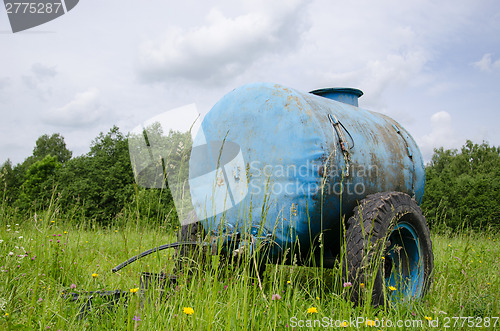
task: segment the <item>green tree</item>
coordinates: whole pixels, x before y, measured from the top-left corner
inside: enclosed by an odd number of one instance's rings
[[[46,134],[39,137],[36,142],[32,155],[26,158],[23,162],[18,164],[13,167],[9,159],[0,168],[4,174],[3,187],[5,198],[8,204],[17,204],[17,206],[25,208],[33,204],[27,200],[32,199],[34,201],[42,201],[46,198],[33,195],[36,191],[35,186],[44,184],[32,178],[34,174],[36,176],[44,174],[36,174],[42,164],[46,166],[47,160],[43,161],[47,156],[54,156],[57,163],[62,164],[68,161],[72,157],[72,152],[67,149],[64,139],[60,134],[56,133],[50,136]],[[49,194],[41,189],[40,194],[44,195]],[[55,184],[56,176],[50,180]],[[24,189],[24,194],[21,198],[21,196]],[[28,183],[24,184],[27,179]],[[29,174],[28,169],[31,169]]]
[[[19,198],[21,206],[25,208],[31,208],[42,209],[47,207],[56,185],[57,179],[57,171],[62,165],[57,161],[57,157],[48,155],[41,160],[35,162],[29,166],[26,172],[24,181],[21,188],[21,193]]]
[[[66,144],[63,137],[59,133],[55,133],[50,136],[46,134],[42,135],[37,139],[36,144],[33,151],[33,156],[36,160],[40,160],[49,155],[55,156],[57,158],[58,162],[63,163],[69,160],[72,156],[72,152],[66,148]]]
[[[130,162],[127,139],[115,125],[107,134],[101,133],[93,140],[88,154],[68,160],[59,171],[60,175],[59,179],[62,205],[73,205],[77,202],[83,205],[86,215],[93,218],[103,223],[107,223],[120,212],[127,203],[131,201],[134,193],[134,179]]]
[[[490,226],[500,229],[500,147],[489,146],[487,143],[477,144],[467,141],[460,151],[452,150],[436,149],[430,163],[426,168],[426,186],[422,206],[432,224],[444,220],[449,227],[456,228],[464,225],[474,228]]]
[[[4,194],[4,199],[9,205],[13,205],[18,200],[21,190],[22,185],[26,178],[26,172],[29,166],[33,164],[32,158],[29,158],[29,163],[26,159],[25,162],[18,164],[13,167],[11,161],[7,160],[0,168],[1,175],[2,179],[0,183],[2,186],[2,190]]]

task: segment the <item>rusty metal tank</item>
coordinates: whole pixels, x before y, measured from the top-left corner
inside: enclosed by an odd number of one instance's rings
[[[322,231],[329,230],[329,245],[338,245],[343,220],[349,217],[357,203],[368,195],[377,192],[397,191],[406,193],[420,203],[424,190],[424,168],[422,156],[413,138],[399,123],[385,115],[358,107],[358,98],[363,94],[360,90],[348,88],[329,88],[306,92],[271,83],[253,83],[235,89],[220,99],[204,118],[199,132],[194,140],[190,163],[190,192],[195,211],[205,230],[216,234],[229,233],[250,233],[256,238],[271,238],[275,244],[268,254],[272,258],[277,257],[286,248],[297,243],[307,248]]]

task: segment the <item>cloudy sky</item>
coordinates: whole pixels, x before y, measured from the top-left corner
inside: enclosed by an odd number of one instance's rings
[[[258,81],[274,82],[305,91],[326,87],[355,87],[365,91],[359,106],[387,114],[397,120],[413,135],[428,161],[434,147],[458,148],[468,139],[500,146],[500,4],[497,0],[431,1],[370,0],[360,1],[314,0],[173,1],[156,0],[82,0],[73,10],[58,19],[26,31],[12,34],[5,8],[0,8],[0,163],[10,158],[13,163],[21,162],[31,154],[36,140],[42,134],[61,133],[75,156],[88,152],[90,142],[102,131],[106,132],[116,123],[124,133],[150,118],[171,109],[194,103],[200,112],[207,112],[215,102],[232,89],[246,83]]]

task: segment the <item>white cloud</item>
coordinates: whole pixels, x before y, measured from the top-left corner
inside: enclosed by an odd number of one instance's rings
[[[48,84],[48,80],[54,78],[57,74],[57,70],[52,66],[47,66],[40,63],[34,63],[31,67],[30,73],[27,75],[23,75],[21,79],[25,86],[34,92],[37,97],[41,100],[46,100],[46,97],[52,95],[52,89],[50,84]]]
[[[209,13],[206,18],[206,25],[185,30],[180,28],[170,28],[162,40],[146,42],[141,48],[139,74],[144,81],[167,81],[173,78],[181,78],[195,82],[200,81],[222,84],[227,78],[239,75],[257,60],[265,56],[277,56],[293,49],[300,39],[300,32],[303,20],[302,9],[304,5],[302,0],[283,0],[270,6],[269,2],[257,1],[253,4],[248,3],[252,8],[252,12],[232,18],[227,17],[220,11],[214,8]]]
[[[411,85],[415,77],[421,74],[428,58],[424,51],[417,50],[413,50],[404,54],[391,53],[384,57],[386,58],[369,61],[363,69],[364,72],[361,76],[363,77],[363,84],[368,91],[373,95],[381,95],[385,88],[391,85]]]
[[[379,107],[385,91],[392,87],[400,91],[408,88],[427,88],[444,81],[436,82],[436,71],[433,67],[444,58],[441,52],[443,45],[449,45],[461,36],[460,31],[473,24],[472,19],[479,8],[466,3],[447,1],[438,4],[434,1],[426,0],[411,2],[397,2],[384,0],[376,1],[352,1],[336,2],[325,0],[316,0],[308,8],[314,15],[313,25],[304,38],[303,46],[294,64],[299,70],[300,80],[319,87],[330,86],[353,86],[365,91],[364,101]]]
[[[491,72],[496,69],[500,69],[500,58],[495,61],[492,60],[492,55],[491,53],[487,53],[483,55],[483,57],[478,61],[473,63],[473,65],[479,69],[480,71],[487,72]]]
[[[112,0],[99,2],[99,11],[83,3],[70,19],[56,20],[27,34],[10,36],[2,46],[10,51],[0,53],[3,66],[0,81],[0,142],[0,161],[9,157],[19,162],[29,155],[37,136],[54,131],[64,133],[70,149],[84,150],[99,131],[105,131],[115,123],[122,129],[130,129],[147,118],[184,104],[195,102],[204,113],[230,89],[252,81],[277,82],[303,91],[332,86],[350,86],[359,88],[366,93],[359,102],[362,107],[384,112],[402,124],[416,137],[425,137],[427,154],[440,144],[439,129],[431,130],[431,116],[444,109],[450,113],[452,132],[462,143],[476,133],[483,124],[491,143],[499,145],[500,133],[495,127],[500,115],[493,101],[499,86],[499,69],[494,67],[500,58],[498,38],[500,31],[500,2],[493,0],[466,1],[434,0],[405,1],[381,0],[332,1],[328,0],[255,0],[199,2],[188,0],[173,3],[159,0],[149,0],[139,11],[132,2]],[[87,92],[93,86],[99,90],[86,97],[76,97],[75,92]],[[58,33],[35,33],[49,28]],[[471,49],[481,51],[471,60]],[[5,30],[9,30],[8,21],[0,21]],[[472,74],[482,69],[491,74]],[[162,84],[140,84],[140,80]],[[87,24],[90,16],[97,24]],[[116,15],[117,2],[120,6],[120,15]],[[85,130],[75,130],[81,124]]]
[[[9,79],[6,77],[0,77],[0,90],[5,89],[9,84]]]
[[[99,91],[95,88],[91,88],[86,91],[81,93],[77,93],[73,99],[64,106],[50,110],[45,114],[44,119],[46,123],[54,125],[77,127],[87,126],[95,123],[101,117],[102,107],[99,101]]]
[[[6,93],[6,91],[9,87],[11,83],[10,84],[10,79],[6,77],[0,77],[0,100]]]
[[[38,79],[42,80],[46,78],[51,78],[56,76],[57,75],[57,71],[54,66],[47,66],[40,63],[36,63],[32,65],[31,70],[35,75]]]
[[[447,111],[440,111],[432,115],[430,119],[431,131],[429,134],[425,135],[419,139],[419,144],[425,161],[430,160],[434,148],[444,147],[445,149],[456,148],[458,147],[459,142],[452,124],[452,117]]]

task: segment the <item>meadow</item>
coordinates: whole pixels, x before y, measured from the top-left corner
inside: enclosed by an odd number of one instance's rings
[[[355,307],[344,297],[350,288],[341,282],[339,270],[301,267],[268,265],[260,286],[249,267],[242,267],[235,270],[221,270],[218,257],[213,257],[207,262],[209,266],[196,267],[193,277],[180,277],[174,285],[166,286],[164,292],[153,289],[143,292],[140,287],[141,272],[159,273],[163,270],[171,272],[175,264],[174,249],[153,253],[114,274],[111,269],[127,259],[150,248],[176,241],[176,231],[163,224],[147,224],[130,215],[118,217],[114,225],[99,226],[82,216],[61,214],[56,207],[27,217],[21,216],[12,209],[2,208],[0,215],[0,329],[5,330],[112,330],[271,330],[356,328],[377,330],[392,329],[464,329],[480,327],[484,329],[500,329],[500,235],[487,230],[476,232],[465,229],[458,231],[433,231],[432,236],[435,259],[435,266],[432,288],[421,301],[386,305],[375,308],[368,304]],[[121,289],[125,293],[112,310],[108,308],[109,302],[97,296],[90,310],[82,315],[81,308],[86,300],[72,302],[66,294]]]

